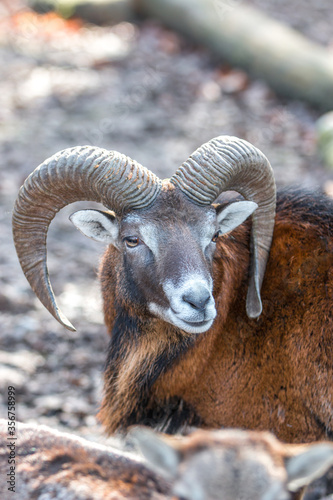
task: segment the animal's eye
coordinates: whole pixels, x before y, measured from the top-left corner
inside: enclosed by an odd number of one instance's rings
[[[124,240],[126,244],[127,247],[131,248],[136,247],[139,243],[139,238],[135,237],[125,237]]]
[[[212,240],[212,242],[216,243],[220,234],[220,231],[217,231],[213,237]]]

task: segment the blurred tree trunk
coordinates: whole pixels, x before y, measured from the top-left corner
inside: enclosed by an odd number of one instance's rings
[[[323,47],[311,41],[292,29],[270,18],[261,12],[236,0],[133,0],[139,13],[157,18],[169,27],[182,33],[199,43],[207,46],[221,59],[237,67],[243,68],[255,77],[263,78],[278,93],[290,97],[304,100],[328,110],[333,108],[333,54]]]
[[[317,143],[318,151],[324,162],[326,166],[327,166],[333,170],[333,111],[332,111],[325,114],[318,120],[316,124],[317,138]],[[331,188],[333,191],[333,183]]]

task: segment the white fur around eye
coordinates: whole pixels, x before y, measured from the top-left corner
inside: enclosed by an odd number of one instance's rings
[[[115,245],[119,232],[118,223],[115,216],[112,220],[112,216],[108,215],[101,211],[95,210],[81,210],[72,214],[70,217],[71,222],[86,236],[96,241]]]

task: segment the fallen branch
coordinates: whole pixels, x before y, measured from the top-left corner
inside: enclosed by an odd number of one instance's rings
[[[140,13],[160,20],[169,27],[210,48],[220,59],[229,63],[233,66],[243,68],[252,75],[264,79],[277,93],[290,97],[304,100],[328,110],[333,108],[333,55],[324,47],[312,42],[296,31],[270,18],[261,12],[247,5],[217,0],[135,0],[136,7]]]
[[[72,15],[100,24],[114,23],[131,19],[135,13],[142,16],[156,18],[168,27],[185,35],[200,44],[208,47],[221,60],[235,67],[242,68],[255,77],[264,79],[276,92],[291,98],[303,100],[327,110],[333,109],[333,54],[324,47],[311,41],[299,33],[283,24],[272,19],[260,11],[236,0],[30,0],[34,8],[39,7],[39,11],[48,6],[67,16]]]
[[[318,151],[324,162],[327,167],[333,170],[333,111],[324,115],[317,121],[316,125],[317,135]],[[333,189],[333,184],[330,188]]]

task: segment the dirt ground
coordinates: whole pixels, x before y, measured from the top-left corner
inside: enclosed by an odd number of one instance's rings
[[[37,165],[57,151],[75,145],[90,144],[119,151],[132,157],[163,178],[167,177],[202,143],[219,134],[237,135],[248,140],[263,150],[272,163],[278,186],[290,185],[321,189],[333,175],[322,164],[316,151],[315,123],[321,112],[302,103],[279,98],[261,81],[249,80],[244,73],[214,60],[204,48],[195,46],[151,20],[137,25],[124,23],[109,28],[84,25],[77,21],[66,23],[52,16],[44,20],[23,11],[9,18],[7,9],[2,4],[0,32],[0,284],[1,349],[0,354],[0,416],[6,416],[8,384],[15,386],[17,393],[17,419],[26,422],[38,422],[101,440],[102,431],[95,417],[101,400],[102,374],[108,341],[104,328],[96,273],[103,247],[83,237],[68,221],[70,213],[87,204],[75,204],[61,211],[51,226],[48,238],[48,255],[51,280],[62,309],[77,328],[75,333],[68,332],[56,322],[34,297],[19,267],[11,238],[11,212],[19,186]],[[282,21],[293,26],[311,38],[333,49],[333,12],[331,0],[319,1],[256,0],[251,2]]]

